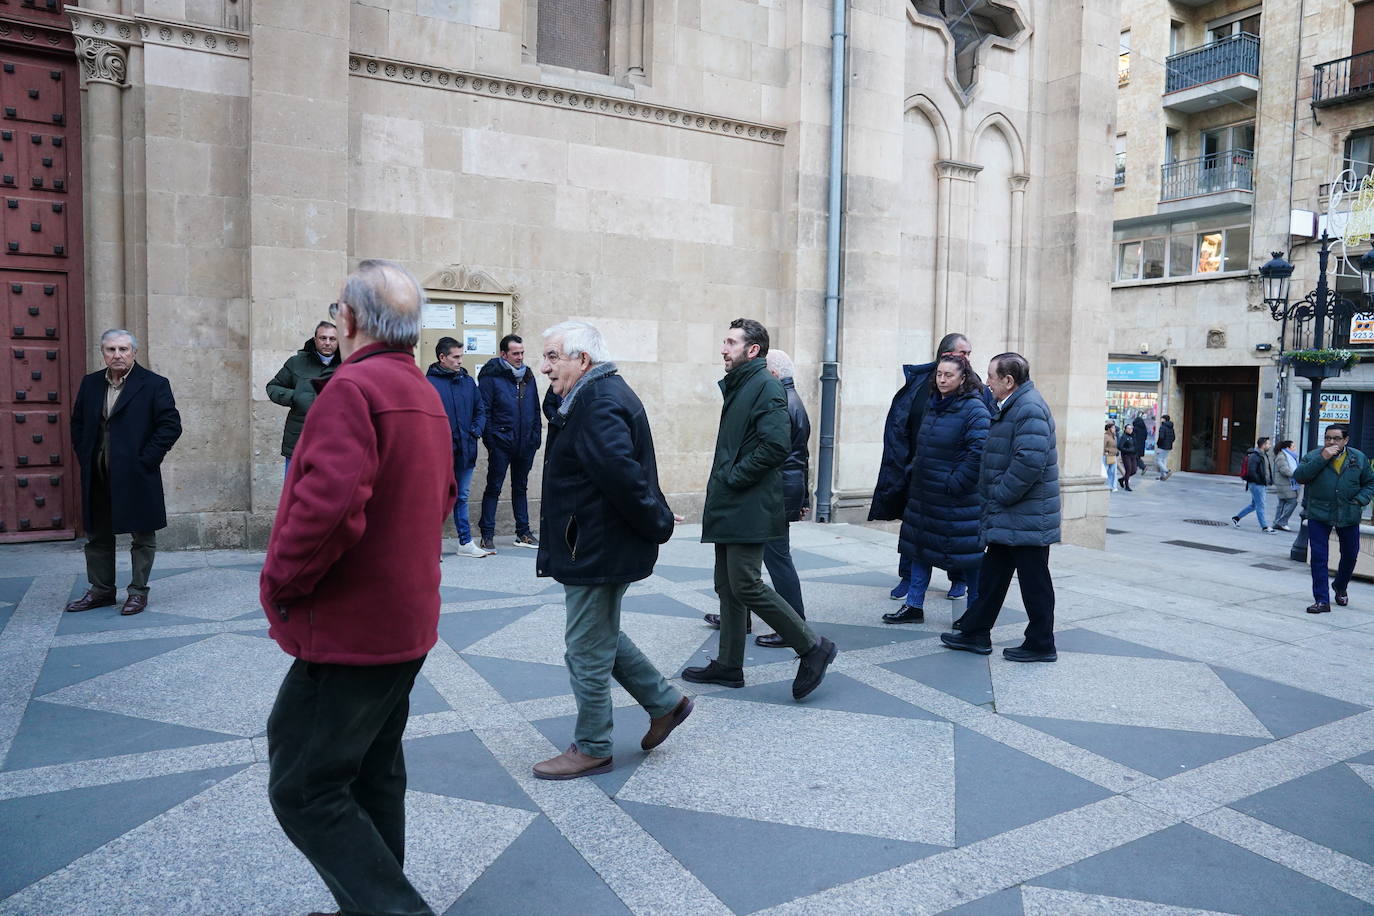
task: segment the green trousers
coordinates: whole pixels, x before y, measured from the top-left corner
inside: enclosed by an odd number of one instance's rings
[[[565,637],[565,660],[578,710],[574,739],[580,752],[595,757],[610,757],[612,752],[613,707],[610,694],[610,681],[612,677],[653,717],[664,716],[674,709],[682,697],[620,629],[621,602],[629,583],[612,583],[592,586],[565,585],[566,622]]]
[[[89,584],[92,591],[104,595],[116,593],[116,538],[113,528],[110,490],[108,480],[97,472],[93,477],[90,494],[91,524],[84,550]],[[131,552],[132,575],[127,590],[130,594],[148,595],[149,576],[154,563],[157,542],[156,531],[132,533]]]
[[[761,568],[765,544],[715,544],[714,588],[720,600],[720,641],[717,662],[728,667],[741,667],[743,663],[748,615],[750,610],[774,629],[800,656],[818,644],[817,636],[788,603],[762,581]]]

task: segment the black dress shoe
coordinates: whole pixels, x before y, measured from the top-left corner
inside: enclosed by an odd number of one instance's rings
[[[1348,593],[1338,592],[1335,595],[1335,603],[1339,606],[1348,606],[1349,602]]]
[[[743,687],[745,683],[742,668],[733,668],[722,665],[717,661],[713,659],[706,666],[698,667],[689,667],[683,670],[681,677],[685,680],[695,683],[712,684],[734,688]]]
[[[141,594],[131,593],[127,595],[126,600],[119,613],[123,616],[131,616],[142,612],[147,606],[148,598],[146,594]]]
[[[882,619],[885,624],[895,624],[918,623],[924,622],[924,609],[903,604],[898,611],[882,615]]]
[[[940,639],[943,645],[952,649],[971,652],[982,655],[990,655],[992,651],[990,640],[980,641],[960,632],[942,633]]]
[[[755,644],[761,647],[770,648],[787,648],[789,644],[776,632],[771,634],[764,634],[755,638]]]
[[[116,593],[102,594],[92,589],[88,589],[82,597],[69,603],[65,607],[65,612],[80,612],[101,607],[116,605]]]
[[[1325,602],[1315,602],[1314,604],[1306,608],[1306,612],[1310,614],[1317,614],[1331,612],[1330,604]]]
[[[1034,650],[1023,647],[1008,647],[1003,650],[1003,657],[1010,661],[1021,662],[1057,662],[1057,652],[1053,650],[1045,651]]]
[[[706,613],[703,618],[710,628],[720,630],[720,614]],[[746,624],[746,634],[752,633],[752,615]]]
[[[837,655],[837,648],[832,641],[824,637],[820,637],[816,645],[800,657],[800,665],[792,687],[792,693],[795,700],[801,700],[815,690],[824,678],[826,671]]]

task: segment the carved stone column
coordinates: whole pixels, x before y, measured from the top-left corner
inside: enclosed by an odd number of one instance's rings
[[[937,341],[951,329],[951,304],[957,302],[962,310],[967,300],[968,243],[969,239],[968,224],[971,217],[973,184],[983,167],[977,164],[950,160],[938,160],[936,166],[938,179],[935,307],[932,339]],[[961,325],[963,333],[973,333]]]
[[[1024,347],[1026,337],[1025,268],[1025,203],[1026,189],[1030,179],[1028,175],[1016,174],[1009,177],[1011,195],[1010,208],[1010,242],[1008,308],[1006,335],[1009,349],[1020,352]]]

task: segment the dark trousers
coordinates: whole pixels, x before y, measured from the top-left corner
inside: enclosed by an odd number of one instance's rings
[[[92,591],[102,594],[114,594],[116,590],[116,537],[113,529],[111,495],[109,481],[97,467],[92,476],[90,495],[91,525],[84,549],[88,579]],[[156,531],[133,533],[131,547],[132,576],[127,591],[131,594],[147,595],[149,577],[156,555]]]
[[[782,538],[764,543],[763,563],[770,577],[774,590],[801,618],[805,619],[804,606],[800,582],[790,552],[790,524],[786,535]]]
[[[274,811],[286,835],[309,860],[333,894],[343,914],[387,914],[391,916],[433,916],[433,912],[403,874],[406,772],[401,741],[408,715],[410,690],[425,659],[373,667],[294,662],[282,683],[267,726],[270,769],[269,796]]]
[[[1121,477],[1121,485],[1129,487],[1130,478],[1137,473],[1139,466],[1139,459],[1137,455],[1123,453],[1120,455]]]
[[[497,505],[508,468],[511,481],[511,501],[517,535],[531,535],[528,510],[527,493],[528,478],[533,462],[533,454],[523,457],[508,451],[490,448],[487,452],[488,459],[486,485],[483,493],[479,526],[481,535],[486,538],[494,537]]]
[[[1339,594],[1346,593],[1356,565],[1360,545],[1358,524],[1336,527],[1309,517],[1308,522],[1311,572],[1314,600],[1319,603],[1331,603],[1328,587],[1329,565],[1329,540],[1333,529],[1337,536],[1339,548],[1339,560],[1335,580],[1329,584]]]
[[[720,640],[717,660],[724,666],[737,668],[742,667],[748,615],[751,610],[782,637],[786,644],[800,655],[815,647],[818,641],[813,631],[777,593],[762,582],[761,569],[764,543],[749,544],[715,544],[714,585],[720,601]]]
[[[1014,573],[1019,580],[1021,594],[1029,620],[1025,632],[1024,647],[1037,651],[1053,651],[1055,647],[1053,634],[1055,595],[1049,568],[1049,547],[1013,546],[988,544],[981,569],[977,598],[962,617],[964,634],[979,639],[987,639],[1003,605]]]

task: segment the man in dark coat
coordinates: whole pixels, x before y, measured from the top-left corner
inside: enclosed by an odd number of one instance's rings
[[[458,556],[480,558],[490,555],[472,540],[467,508],[471,482],[477,458],[477,445],[486,423],[485,404],[474,381],[461,364],[465,347],[462,341],[445,336],[436,343],[436,362],[429,366],[425,376],[439,395],[449,421],[452,443],[457,496],[453,514],[456,533],[459,540]]]
[[[89,588],[82,597],[65,606],[68,613],[115,605],[115,534],[131,533],[132,574],[120,615],[131,616],[147,608],[148,582],[156,551],[156,532],[167,525],[160,465],[183,431],[168,379],[137,365],[137,340],[128,330],[112,329],[101,335],[101,352],[107,368],[84,376],[72,411],[71,430],[72,442],[81,471],[83,519],[88,538],[85,551]]]
[[[281,449],[287,469],[310,406],[316,398],[317,390],[313,380],[327,377],[339,364],[337,329],[331,321],[321,321],[316,327],[314,334],[294,356],[290,357],[266,387],[268,398],[275,403],[290,408],[284,426]]]
[[[1018,578],[1028,621],[1023,646],[1003,649],[1005,659],[1021,662],[1053,662],[1057,660],[1053,633],[1055,594],[1049,568],[1049,546],[1060,541],[1061,514],[1055,424],[1048,406],[1031,380],[1028,361],[1018,353],[1002,353],[991,360],[987,382],[999,406],[990,423],[978,485],[984,505],[979,528],[986,551],[979,579],[978,598],[962,617],[960,631],[940,635],[946,647],[987,655],[991,653],[990,629],[994,626],[1014,574]]]
[[[330,316],[337,321],[343,362],[322,389],[307,418],[283,491],[261,575],[260,598],[273,640],[294,659],[282,683],[267,724],[270,803],[286,835],[315,868],[344,913],[434,915],[404,874],[406,769],[402,741],[413,683],[438,635],[441,527],[455,500],[450,427],[437,395],[415,365],[423,294],[412,274],[393,262],[365,259],[346,281]]]
[[[544,459],[537,575],[552,577],[564,585],[566,610],[565,657],[578,712],[573,743],[563,753],[534,765],[535,778],[565,780],[611,770],[613,706],[609,684],[613,677],[650,715],[650,725],[640,744],[645,751],[660,744],[692,712],[693,701],[671,686],[620,628],[621,602],[629,584],[652,575],[660,545],[671,537],[675,519],[659,487],[652,435],[642,403],[620,375],[597,328],[585,322],[569,321],[545,330],[540,369],[560,399],[550,420]]]
[[[703,509],[702,542],[715,544],[715,588],[720,600],[720,640],[718,657],[705,666],[685,668],[681,676],[688,681],[735,687],[744,686],[742,666],[748,613],[752,610],[799,654],[801,661],[792,689],[794,699],[801,699],[818,687],[837,651],[834,642],[816,635],[791,606],[761,580],[761,567],[765,543],[786,536],[781,469],[789,454],[790,432],[784,387],[767,372],[768,332],[758,321],[743,318],[733,321],[720,349],[727,375],[719,382],[724,398],[714,458]]]
[[[1174,446],[1176,435],[1174,425],[1169,415],[1163,415],[1157,429],[1156,437],[1155,456],[1156,464],[1160,480],[1166,480],[1172,473],[1169,467],[1170,456]]]
[[[503,337],[500,343],[501,356],[490,359],[479,371],[478,384],[488,419],[482,440],[487,449],[487,473],[479,523],[482,549],[494,553],[496,508],[508,468],[511,482],[511,501],[516,529],[515,546],[535,549],[539,546],[531,531],[527,503],[528,476],[541,441],[542,425],[540,400],[533,372],[525,365],[523,339],[514,334]]]

